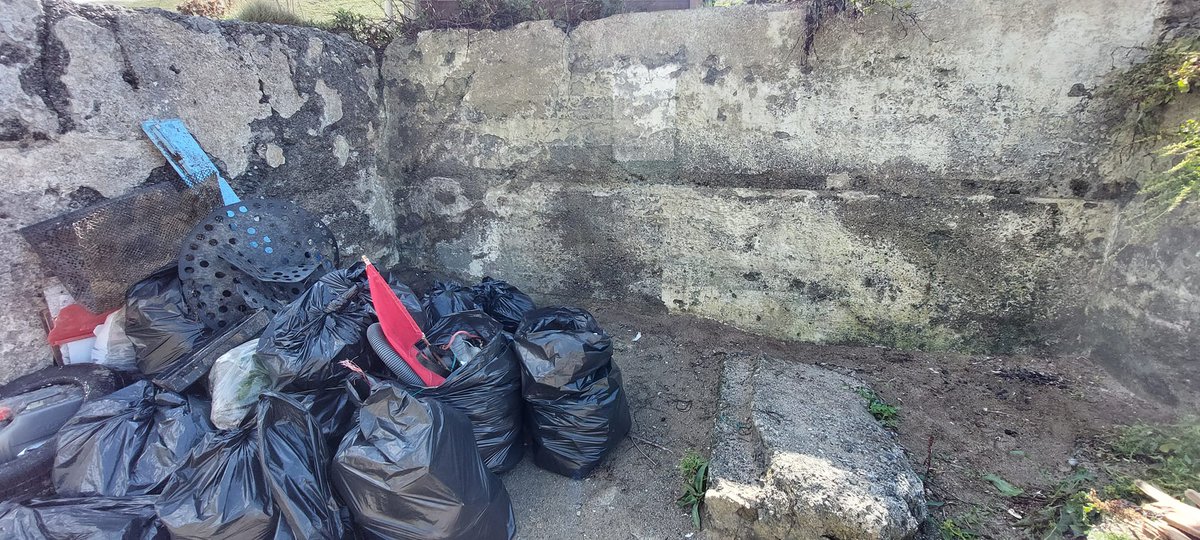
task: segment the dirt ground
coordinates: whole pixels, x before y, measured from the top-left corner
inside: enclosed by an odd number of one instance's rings
[[[675,465],[688,449],[709,454],[723,357],[732,352],[762,353],[799,362],[816,363],[860,378],[875,388],[881,397],[900,408],[899,439],[918,474],[930,473],[928,499],[945,503],[933,509],[924,534],[937,539],[937,524],[947,517],[974,519],[979,538],[1028,538],[1030,533],[1014,525],[1018,518],[1039,507],[1036,497],[1072,471],[1069,460],[1088,468],[1098,436],[1112,427],[1136,421],[1165,421],[1196,409],[1167,407],[1138,398],[1085,358],[1039,358],[903,352],[881,348],[813,345],[782,342],[756,336],[704,319],[610,305],[587,305],[615,340],[615,358],[622,370],[634,417],[633,437],[625,440],[601,469],[584,481],[574,481],[538,469],[528,460],[504,477],[517,515],[520,539],[545,539],[569,537],[615,539],[705,538],[674,503],[683,486]],[[992,473],[1026,490],[1025,496],[1007,500],[981,476]]]

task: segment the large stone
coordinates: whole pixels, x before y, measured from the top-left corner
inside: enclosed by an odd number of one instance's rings
[[[723,375],[708,489],[705,500],[708,528],[720,538],[817,540],[831,538],[842,540],[876,540],[912,538],[926,514],[923,486],[894,437],[869,414],[857,389],[865,387],[861,381],[815,366],[764,357],[735,356],[727,359]]]

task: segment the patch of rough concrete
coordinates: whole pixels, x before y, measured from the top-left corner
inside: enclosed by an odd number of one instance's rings
[[[242,197],[281,196],[294,200],[323,219],[338,236],[344,253],[373,255],[386,261],[395,220],[389,207],[394,195],[376,176],[374,125],[382,113],[375,97],[378,78],[374,52],[347,38],[307,28],[208,20],[154,10],[136,11],[47,0],[0,0],[0,161],[6,165],[0,184],[0,254],[12,267],[0,279],[0,302],[5,306],[0,348],[6,363],[0,367],[0,383],[46,362],[51,358],[41,321],[41,282],[55,270],[44,267],[15,231],[22,227],[122,194],[141,183],[173,180],[175,175],[141,131],[140,122],[150,118],[181,118]],[[336,122],[345,115],[357,119],[354,123]]]
[[[811,3],[617,15],[584,23],[565,34],[550,21],[531,22],[503,31],[458,30],[423,32],[412,42],[394,42],[384,54],[386,98],[392,105],[388,131],[399,135],[387,153],[396,170],[418,170],[421,176],[463,174],[464,170],[513,171],[523,177],[618,181],[640,175],[664,182],[721,184],[740,188],[759,181],[774,187],[812,187],[829,175],[847,174],[864,187],[908,192],[1009,193],[1038,196],[1077,196],[1070,184],[1097,185],[1096,162],[1108,143],[1103,134],[1108,111],[1086,95],[1070,92],[1072,87],[1098,88],[1112,69],[1133,60],[1122,52],[1154,42],[1160,2],[1143,0],[1112,5],[1080,0],[1044,4],[929,0],[920,4],[917,32],[884,13],[855,17],[823,12]]]
[[[856,392],[864,383],[816,366],[764,357],[731,356],[725,360],[708,491],[705,499],[708,527],[720,538],[746,538],[872,540],[913,538],[926,514],[923,486],[894,437],[867,412],[863,398]]]
[[[906,197],[806,190],[712,188],[662,184],[577,185],[563,182],[435,177],[411,184],[401,214],[406,216],[401,237],[407,252],[428,254],[425,264],[477,279],[486,274],[530,285],[532,292],[560,297],[645,298],[660,302],[673,311],[701,314],[759,334],[811,342],[881,344],[908,349],[1010,350],[1065,347],[1058,339],[1077,334],[1087,283],[1079,279],[1100,258],[1113,204],[1014,197]]]

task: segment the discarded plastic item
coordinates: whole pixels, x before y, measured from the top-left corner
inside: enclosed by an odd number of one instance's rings
[[[270,388],[270,377],[255,357],[258,340],[254,339],[236,347],[217,358],[208,375],[209,394],[212,398],[211,417],[213,425],[219,429],[225,430],[237,428],[250,409],[256,404],[260,395]]]
[[[156,540],[166,538],[168,533],[156,516],[153,496],[123,498],[67,498],[44,500],[36,500],[20,504],[9,502],[0,503],[0,537],[12,539],[31,540],[85,539],[92,540]]]
[[[425,383],[409,364],[395,350],[387,340],[379,323],[373,323],[367,328],[366,336],[373,351],[388,368],[398,380],[410,386],[423,387]]]
[[[570,307],[548,307],[529,312],[515,336],[517,350],[522,364],[522,390],[532,435],[535,463],[542,468],[577,479],[590,475],[612,449],[623,439],[630,429],[631,418],[619,368],[613,360],[611,339],[587,311]]]
[[[44,267],[51,269],[78,303],[96,314],[120,307],[129,287],[176,260],[181,241],[198,221],[220,203],[214,186],[206,184],[198,189],[179,191],[168,182],[130,190],[126,195],[103,201],[59,217],[23,228],[19,232],[37,253]]]
[[[178,277],[174,268],[168,268],[135,285],[130,289],[126,302],[126,333],[135,348],[139,370],[146,375],[155,375],[173,366],[175,362],[189,355],[207,340],[209,332],[203,324],[192,318],[183,297]]]
[[[505,330],[509,332],[515,332],[526,313],[536,308],[532,299],[516,287],[502,280],[495,280],[490,277],[484,277],[480,283],[472,288],[475,301],[483,310],[503,325]]]
[[[72,419],[60,430],[52,477],[57,494],[67,496],[110,496],[117,497],[158,493],[172,473],[182,464],[194,447],[214,431],[208,420],[208,406],[203,400],[160,390],[147,381],[139,381],[101,399],[84,404]]]
[[[97,339],[94,336],[64,343],[60,348],[60,353],[63,359],[63,365],[92,363],[91,353]]]
[[[54,493],[51,475],[54,463],[57,437],[64,424],[74,416],[82,404],[108,395],[117,389],[121,378],[115,371],[95,364],[80,364],[65,366],[50,366],[18,378],[0,387],[0,412],[2,416],[0,434],[0,500],[23,500]]]
[[[125,332],[125,308],[123,307],[107,315],[103,324],[94,329],[95,341],[90,355],[93,362],[123,371],[137,371],[137,358],[135,349]]]
[[[436,347],[442,347],[453,338],[462,343],[464,332],[476,337],[485,344],[472,361],[454,371],[443,384],[433,388],[407,387],[408,392],[420,397],[432,397],[464,413],[471,422],[478,451],[489,469],[497,473],[504,472],[516,466],[524,455],[523,423],[520,369],[514,346],[497,321],[481,311],[473,310],[450,315],[438,321],[430,331],[430,338]]]
[[[637,333],[631,340],[632,342],[636,342],[640,340],[642,336],[641,332],[637,332]]]
[[[79,304],[72,304],[63,308],[55,319],[53,326],[48,335],[48,340],[51,345],[59,346],[69,342],[88,337],[94,337],[94,331],[96,327],[104,323],[109,313],[95,314],[89,311],[83,306]]]
[[[274,314],[306,290],[319,278],[336,267],[338,259],[337,244],[332,232],[315,216],[293,203],[276,199],[253,199],[218,208],[198,223],[187,235],[178,253],[178,270],[187,303],[198,319],[211,329],[218,330],[235,324],[255,310],[266,309]]]
[[[184,464],[171,476],[156,504],[158,514],[174,539],[337,539],[342,537],[342,524],[327,476],[328,455],[321,432],[315,421],[299,402],[287,396],[267,392],[239,429],[217,433],[193,451]]]
[[[379,320],[379,329],[392,349],[402,358],[406,366],[389,366],[396,374],[406,373],[406,367],[418,376],[425,386],[435,386],[443,382],[448,372],[441,364],[436,353],[421,358],[417,348],[417,342],[424,342],[428,347],[429,343],[421,329],[389,285],[364,255],[363,260],[370,290],[372,294],[371,299],[373,307]],[[377,347],[377,354],[382,351],[382,356],[391,357],[386,347]]]
[[[422,300],[422,305],[432,324],[450,314],[464,311],[480,309],[480,305],[475,301],[475,292],[471,289],[453,281],[436,281],[433,286]]]
[[[205,153],[180,119],[157,120],[152,118],[141,123],[142,129],[180,176],[183,181],[189,188],[201,184],[212,177],[216,178],[223,201],[227,205],[239,202],[238,197],[206,153]]]
[[[7,463],[17,458],[28,449],[44,444],[54,446],[53,439],[61,428],[78,410],[84,400],[84,393],[81,388],[64,385],[55,385],[12,396],[7,396],[0,401],[0,410],[3,414],[2,423],[3,429],[0,433],[0,463]]]
[[[266,310],[259,310],[236,326],[213,338],[187,358],[176,363],[171,368],[160,373],[153,379],[154,383],[171,391],[182,392],[194,383],[205,376],[219,357],[234,348],[258,336],[270,321],[270,316]]]
[[[343,360],[351,360],[363,366],[370,359],[365,333],[374,316],[363,265],[356,264],[349,269],[329,272],[272,319],[262,334],[257,351],[261,362],[271,376],[274,388],[296,390],[327,388],[339,385],[350,371],[338,364]]]
[[[51,345],[60,347],[65,364],[91,363],[91,353],[96,340],[95,329],[104,323],[108,313],[98,315],[89,311],[83,306],[79,304],[72,304],[63,308],[55,319],[52,328],[48,334],[48,340]]]
[[[341,442],[331,468],[332,481],[341,499],[350,510],[358,533],[369,538],[428,540],[511,539],[515,534],[515,520],[508,494],[499,478],[485,467],[474,445],[470,422],[461,412],[437,400],[413,397],[392,382],[375,382],[372,392],[360,408],[356,425]]]
[[[450,338],[449,348],[452,353],[454,364],[454,369],[456,370],[467,365],[477,357],[482,350],[482,348],[471,343],[471,337],[465,332],[458,332]]]

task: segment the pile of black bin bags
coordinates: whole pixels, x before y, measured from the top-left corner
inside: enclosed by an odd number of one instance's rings
[[[499,476],[522,461],[528,444],[535,465],[575,479],[590,475],[630,430],[630,413],[609,337],[586,310],[568,307],[536,308],[532,299],[510,284],[487,278],[474,287],[438,281],[423,298],[391,278],[392,290],[443,357],[466,349],[454,340],[470,338],[471,353],[436,388],[403,383],[375,354],[365,332],[376,320],[363,264],[327,274],[273,317],[256,342],[222,361],[251,362],[236,391],[250,407],[234,429],[217,429],[209,418],[215,408],[204,378],[179,394],[157,386],[149,379],[180,366],[215,336],[189,312],[173,268],[133,286],[127,296],[127,332],[137,351],[142,378],[107,397],[84,404],[59,433],[52,476],[55,497],[0,503],[0,538],[221,539],[512,539],[516,528],[510,498]]]

